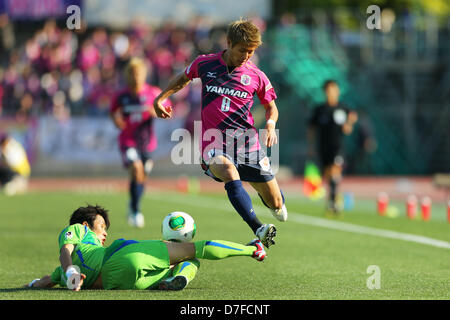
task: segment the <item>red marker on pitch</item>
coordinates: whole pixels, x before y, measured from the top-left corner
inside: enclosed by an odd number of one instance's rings
[[[388,193],[382,192],[380,193],[379,194],[377,200],[377,210],[379,215],[381,216],[385,216],[389,202],[389,198],[387,194]]]
[[[421,205],[422,217],[424,221],[428,221],[431,217],[431,198],[427,196],[426,196],[422,198]]]
[[[188,193],[189,189],[189,181],[187,176],[182,175],[177,179],[176,184],[177,191],[181,193]]]
[[[417,197],[414,195],[410,195],[407,197],[406,208],[407,218],[410,219],[414,219],[416,215],[417,211]]]

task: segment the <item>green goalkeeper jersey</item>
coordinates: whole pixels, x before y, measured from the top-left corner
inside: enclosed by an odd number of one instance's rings
[[[74,244],[74,249],[71,256],[72,258],[72,263],[80,268],[81,273],[86,275],[82,288],[89,288],[95,281],[100,273],[105,252],[105,248],[104,248],[94,232],[89,229],[88,227],[81,224],[75,224],[69,226],[63,230],[59,236],[59,251],[66,244]],[[61,266],[58,266],[52,274],[51,278],[54,283],[58,283],[62,286],[67,286],[65,274],[62,270]]]

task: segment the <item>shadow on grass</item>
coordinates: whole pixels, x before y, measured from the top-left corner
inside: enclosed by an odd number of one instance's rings
[[[73,291],[66,288],[25,288],[19,287],[21,288],[0,288],[0,293],[6,293],[29,292],[65,292],[69,291],[71,292]],[[186,289],[178,291],[166,290],[153,289],[141,290],[113,290],[93,289],[85,289],[81,292],[125,292],[129,291],[134,292],[151,292],[156,294],[171,293],[176,293],[186,291]],[[188,288],[189,291],[193,290],[197,290],[201,288]]]
[[[26,288],[20,287],[18,288],[0,288],[0,293],[6,293],[23,292],[27,292],[46,291],[50,292],[59,291],[67,291],[67,289],[63,288]]]

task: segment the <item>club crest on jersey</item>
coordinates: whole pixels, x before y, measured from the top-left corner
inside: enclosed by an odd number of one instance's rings
[[[73,236],[72,232],[70,231],[69,231],[65,233],[65,238],[67,239],[71,239]]]
[[[262,170],[266,171],[270,171],[271,167],[270,165],[270,161],[268,157],[263,157],[265,158],[261,159],[259,163],[262,169]]]
[[[250,85],[251,81],[251,77],[245,74],[244,74],[242,75],[241,76],[241,81],[240,81],[242,84],[248,86],[246,85]]]

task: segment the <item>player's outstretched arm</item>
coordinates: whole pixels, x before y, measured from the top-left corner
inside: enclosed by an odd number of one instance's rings
[[[71,290],[77,291],[81,290],[81,287],[86,276],[73,268],[72,264],[72,260],[71,255],[75,247],[73,244],[66,244],[61,247],[60,253],[60,261],[62,270],[65,274],[68,281],[71,281],[71,285],[68,285],[68,288],[73,289]]]
[[[70,244],[65,244],[61,249],[59,258],[63,272],[68,272],[72,265],[72,261],[71,254],[74,249],[74,245]],[[50,288],[56,285],[58,283],[54,283],[50,275],[46,275],[39,279],[36,279],[25,285],[23,287],[44,288]],[[73,289],[77,291],[81,288],[82,280],[86,277],[82,277],[85,275],[80,275],[80,284],[78,287]]]
[[[172,95],[185,87],[190,81],[183,71],[181,74],[180,74],[170,81],[167,88],[162,91],[154,100],[153,104],[156,115],[160,118],[172,118],[172,107],[170,106],[166,107],[161,103]]]
[[[271,147],[278,142],[276,133],[275,129],[276,125],[276,121],[278,120],[278,109],[276,105],[274,100],[272,100],[272,101],[268,103],[263,105],[266,111],[266,115],[265,116],[266,120],[266,124],[265,129],[266,129],[265,144],[267,147]]]
[[[46,275],[39,279],[36,279],[28,283],[23,286],[25,288],[32,288],[30,287],[37,288],[51,288],[55,286],[56,284],[51,280],[51,276],[50,275]]]
[[[66,244],[61,247],[59,261],[60,259],[61,266],[63,271],[66,271],[68,267],[72,265],[72,260],[71,255],[74,249],[74,245],[72,244]]]
[[[122,115],[121,114],[120,110],[116,110],[116,111],[110,114],[110,116],[114,124],[117,128],[121,130],[125,128],[126,125]]]
[[[352,133],[354,124],[357,122],[358,118],[357,113],[354,111],[350,111],[348,115],[346,123],[344,124],[342,129],[344,133],[344,134],[348,135]]]

